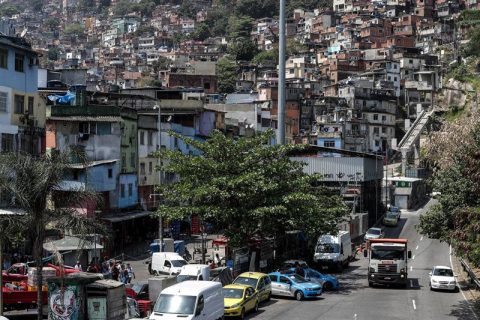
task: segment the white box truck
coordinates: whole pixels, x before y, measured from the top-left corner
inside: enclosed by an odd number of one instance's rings
[[[184,265],[187,265],[187,261],[183,259],[184,258],[177,253],[173,252],[154,252],[152,256],[151,268],[154,275],[166,274],[167,275],[176,275],[180,273],[181,269]]]
[[[210,268],[208,265],[204,264],[188,264],[183,266],[180,272],[176,278],[177,282],[180,282],[188,280],[194,280],[199,281],[206,280],[210,280]]]
[[[316,246],[313,261],[319,265],[321,269],[335,268],[341,271],[346,267],[348,267],[349,263],[353,258],[352,244],[350,234],[348,231],[339,231],[337,235],[321,235],[318,239]]]
[[[219,320],[224,318],[224,304],[223,289],[221,283],[209,281],[194,281],[188,280],[176,284],[163,290],[157,299],[152,313],[148,319],[155,320],[185,319],[190,320]]]

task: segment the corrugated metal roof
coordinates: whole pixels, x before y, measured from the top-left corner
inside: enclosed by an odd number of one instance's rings
[[[52,117],[48,117],[48,120],[61,121],[69,121],[76,122],[81,121],[102,122],[121,122],[123,121],[121,117],[115,116],[100,116],[96,117],[88,116],[74,116],[62,117],[54,116]]]
[[[48,251],[51,252],[58,250],[59,251],[68,251],[81,249],[85,249],[89,250],[94,249],[103,249],[103,246],[97,243],[75,237],[70,236],[66,236],[62,239],[58,240],[44,243],[43,248]]]
[[[88,162],[84,164],[83,163],[77,164],[73,164],[69,165],[69,168],[76,169],[82,169],[88,167],[92,167],[105,164],[113,163],[119,161],[119,159],[109,159],[107,160],[101,160]]]
[[[146,216],[152,214],[152,212],[148,211],[133,211],[135,212],[116,213],[108,214],[110,215],[101,216],[100,219],[105,220],[106,220],[113,223],[123,221],[134,219]]]

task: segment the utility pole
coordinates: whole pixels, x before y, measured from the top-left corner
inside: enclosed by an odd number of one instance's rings
[[[386,180],[385,188],[385,207],[388,208],[388,195],[389,191],[388,182],[388,144],[386,144],[385,159],[385,182]]]
[[[156,105],[155,104],[154,109],[158,109],[157,120],[157,139],[158,144],[157,151],[161,153],[161,146],[162,148],[161,141],[161,105]],[[158,227],[159,237],[160,242],[159,249],[160,252],[163,252],[163,219],[161,215],[159,215],[159,223]],[[157,159],[157,164],[159,169],[158,174],[158,185],[161,186],[162,184],[162,178],[161,161],[159,156]],[[158,204],[160,204],[160,199],[159,197]]]
[[[285,79],[285,53],[286,49],[285,28],[286,23],[285,18],[285,0],[280,0],[279,30],[279,65],[278,98],[277,139],[277,144],[285,144]]]

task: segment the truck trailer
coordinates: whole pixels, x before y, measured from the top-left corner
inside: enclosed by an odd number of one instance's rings
[[[408,281],[408,266],[407,262],[411,257],[411,251],[408,250],[407,243],[408,243],[407,239],[393,239],[384,238],[380,239],[371,239],[367,241],[367,245],[363,256],[369,259],[368,270],[368,283],[370,287],[372,287],[377,284],[392,285],[399,285],[406,288]]]

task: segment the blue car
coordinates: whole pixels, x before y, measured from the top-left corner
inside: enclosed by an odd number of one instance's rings
[[[304,276],[307,281],[314,282],[319,284],[322,285],[324,291],[335,290],[339,289],[339,283],[336,277],[335,277],[331,275],[323,274],[314,269],[308,267],[303,269],[305,273],[305,276]],[[291,268],[286,272],[289,274],[294,274],[295,272],[295,268]]]
[[[271,281],[272,295],[280,296],[293,297],[299,301],[305,298],[315,298],[321,296],[322,292],[322,286],[317,283],[308,281],[304,278],[296,274],[286,274],[278,272],[273,272],[268,274]]]

